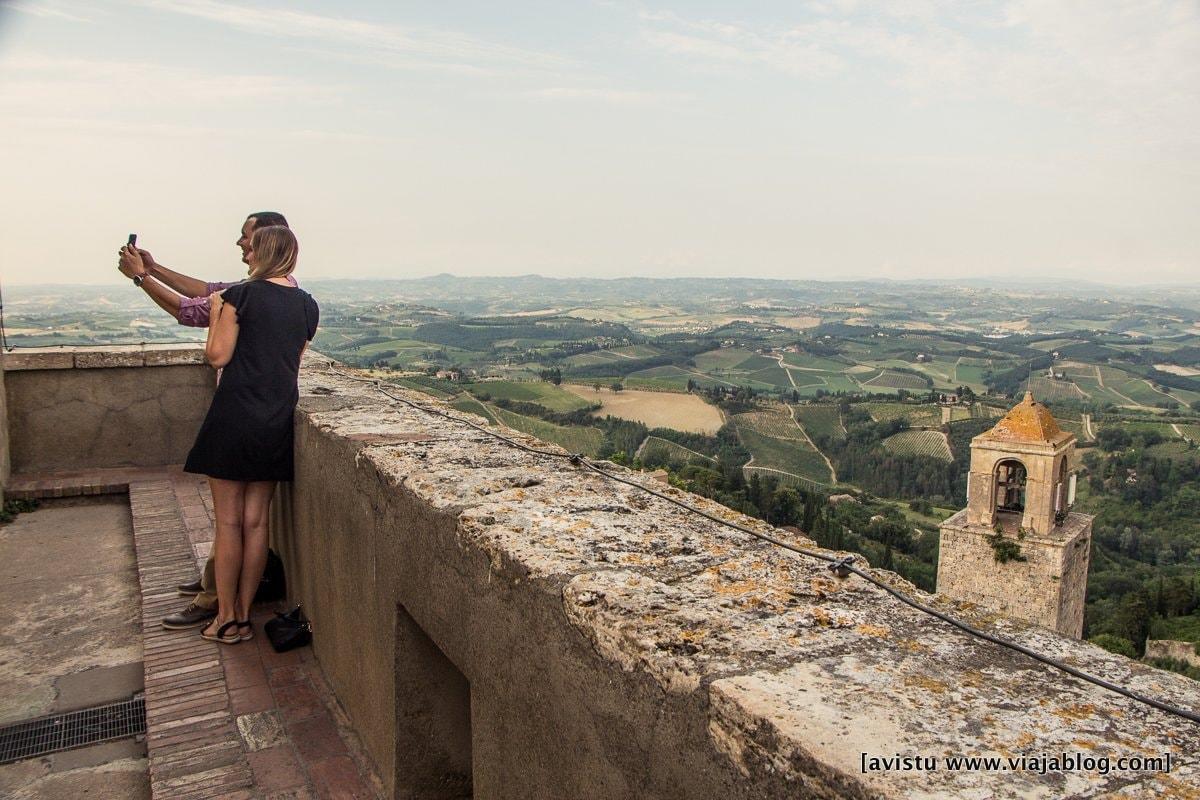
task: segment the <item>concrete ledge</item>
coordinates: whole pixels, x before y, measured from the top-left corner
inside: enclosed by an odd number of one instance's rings
[[[12,475],[6,490],[8,498],[26,500],[116,494],[127,494],[131,482],[158,479],[165,473],[170,473],[180,470],[178,465],[145,469],[137,468],[120,468],[74,471],[35,475],[26,474]]]
[[[4,385],[12,472],[21,473],[51,473],[119,467],[141,467],[184,462],[207,410],[215,387],[215,372],[203,362],[202,345],[87,347],[17,351],[6,356]]]
[[[34,348],[23,348],[7,354],[4,360],[4,371],[9,372],[37,370],[86,369],[197,364],[204,364],[204,344],[166,344],[56,347]]]
[[[443,797],[470,787],[476,798],[573,797],[1052,797],[1126,792],[1129,796],[1193,792],[1200,775],[1190,756],[1200,748],[1200,728],[1040,665],[1016,653],[966,636],[904,605],[859,578],[836,581],[824,568],[557,459],[521,452],[469,428],[392,402],[368,386],[329,373],[313,355],[302,372],[294,484],[282,487],[273,522],[294,597],[314,619],[316,656],[391,789],[405,797]],[[1200,685],[1034,627],[926,596],[891,573],[878,572],[889,583],[974,623],[1102,677],[1185,707],[1200,709]],[[1173,754],[1174,772],[1004,771],[862,771],[863,756],[1046,755],[1064,752],[1110,757]],[[679,495],[710,512],[765,530],[768,526],[695,496]],[[390,386],[388,391],[426,406],[438,405],[428,397]],[[558,449],[508,430],[508,435],[544,449]]]

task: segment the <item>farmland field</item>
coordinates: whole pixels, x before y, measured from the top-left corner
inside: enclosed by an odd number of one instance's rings
[[[811,490],[828,490],[829,484],[796,475],[785,471],[751,465],[743,467],[743,476],[748,481],[752,475],[757,474],[761,477],[770,477],[775,479],[780,486],[787,486]]]
[[[476,414],[485,418],[489,423],[496,424],[498,421],[491,408],[484,403],[469,395],[464,394],[450,403],[451,407],[457,410]]]
[[[919,427],[940,426],[942,415],[940,407],[928,404],[882,403],[873,402],[865,404],[868,412],[875,421],[885,422],[900,418],[906,419],[911,427]]]
[[[1118,406],[1130,404],[1130,399],[1121,396],[1116,393],[1106,386],[1101,388],[1093,373],[1093,377],[1089,378],[1081,377],[1076,378],[1075,382],[1086,395],[1090,397],[1092,401],[1099,403],[1110,403]]]
[[[1134,378],[1123,383],[1116,389],[1121,393],[1139,403],[1150,406],[1172,399],[1167,394],[1155,390],[1146,380],[1139,378]]]
[[[774,386],[782,389],[791,388],[792,384],[785,370],[779,367],[776,363],[772,362],[771,366],[763,368],[747,374],[749,380]]]
[[[1134,421],[1118,423],[1115,425],[1133,436],[1139,433],[1155,433],[1161,436],[1164,440],[1179,439],[1180,435],[1171,424],[1167,423]],[[1104,427],[1114,427],[1110,424]],[[1182,431],[1184,426],[1179,426]]]
[[[678,392],[684,392],[689,380],[702,387],[725,386],[732,386],[734,383],[680,367],[671,365],[666,365],[637,371],[629,375],[629,381],[637,379],[648,380],[653,380],[664,386],[668,386]],[[603,381],[604,384],[612,381]]]
[[[978,391],[985,386],[984,381],[984,374],[989,368],[960,365],[955,368],[953,375],[953,383],[967,385]]]
[[[805,441],[793,439],[781,439],[761,434],[754,426],[739,418],[747,415],[736,415],[734,419],[740,439],[753,456],[751,465],[779,470],[786,472],[824,484],[830,484],[831,476],[829,468],[821,454]]]
[[[899,454],[925,455],[948,461],[953,460],[944,434],[935,431],[907,430],[896,434],[883,441],[884,446],[888,449]]]
[[[569,356],[564,361],[571,366],[584,366],[605,363],[612,363],[620,360],[620,356],[616,355],[609,351],[605,350],[597,350]]]
[[[793,419],[787,413],[765,412],[749,412],[735,415],[733,420],[738,427],[749,426],[759,433],[775,438],[805,440],[804,434]]]
[[[448,381],[425,376],[400,376],[398,377],[389,377],[388,381],[403,387],[424,393],[442,399],[454,397],[458,390],[457,386]]]
[[[968,419],[983,418],[997,418],[1001,417],[1006,413],[1005,410],[980,403],[974,403],[969,406],[962,406],[960,405],[951,407],[950,421],[955,422]]]
[[[692,462],[715,464],[716,459],[691,450],[674,442],[655,436],[647,436],[639,449],[639,454],[642,460],[651,463],[679,463],[686,464]]]
[[[788,369],[796,389],[801,389],[805,387],[826,387],[828,385],[820,373],[801,370]],[[839,374],[837,377],[842,378]]]
[[[386,350],[393,350],[416,349],[427,350],[432,348],[429,343],[405,339],[391,339],[386,341],[363,345],[355,349],[355,352],[362,355],[373,355]]]
[[[601,402],[602,408],[595,414],[601,416],[610,415],[625,419],[640,421],[651,428],[664,427],[687,432],[714,433],[720,428],[724,421],[720,411],[697,396],[683,393],[628,390],[614,392],[606,388],[597,392],[594,388],[573,384],[563,384],[562,388],[589,402]]]
[[[1082,441],[1086,440],[1082,424],[1077,421],[1059,419],[1055,419],[1061,430],[1072,433],[1076,436],[1077,440]]]
[[[1200,400],[1200,392],[1183,389],[1171,388],[1171,395],[1182,404],[1190,405]]]
[[[922,390],[927,388],[925,381],[920,377],[910,374],[884,370],[880,375],[863,382],[863,385],[875,389],[884,388],[915,390]]]
[[[840,421],[840,415],[838,407],[834,405],[795,405],[793,409],[797,418],[811,437],[828,436],[839,440],[845,438],[846,433]]]
[[[1061,362],[1058,368],[1061,371],[1069,378],[1084,378],[1095,379],[1097,375],[1096,367],[1092,365],[1075,362]]]
[[[684,393],[686,386],[686,379],[681,379],[630,376],[626,378],[609,378],[601,381],[601,386],[607,386],[614,381],[621,382],[625,388],[635,390],[642,390],[676,394]],[[702,380],[696,379],[697,383],[707,386]]]
[[[1040,376],[1033,376],[1029,382],[1029,390],[1033,392],[1035,399],[1041,402],[1052,402],[1056,400],[1080,400],[1085,399],[1085,394],[1075,383],[1065,380],[1054,380]]]
[[[792,353],[788,352],[782,354],[784,365],[801,370],[839,372],[852,366],[851,364],[802,353]]]
[[[595,456],[603,442],[603,433],[597,428],[570,426],[558,426],[543,420],[510,412],[503,409],[489,406],[491,413],[503,424],[511,428],[561,446],[573,452],[581,452],[589,456]]]
[[[987,359],[967,357],[960,357],[952,371],[951,378],[955,384],[967,384],[977,391],[984,388],[983,375],[989,371],[1004,371],[1005,365],[996,366],[991,359]]]
[[[1173,460],[1180,460],[1194,458],[1196,451],[1188,442],[1179,439],[1175,439],[1147,447],[1145,452],[1149,455],[1159,458],[1165,458]]]
[[[607,351],[615,355],[619,358],[650,358],[661,354],[660,350],[650,345],[644,344],[639,344],[617,348]]]
[[[729,347],[709,351],[696,355],[693,359],[698,370],[704,371],[732,369],[755,354],[752,351],[740,348]]]
[[[911,369],[930,377],[936,383],[947,385],[953,383],[954,360],[937,359],[927,362],[915,362],[892,359],[878,362],[874,365],[884,369],[893,368]]]
[[[839,392],[852,393],[863,391],[857,382],[847,375],[836,373],[808,373],[815,376],[820,376],[824,383],[823,385],[805,387],[800,390],[800,394],[811,396],[818,390],[823,389],[831,394]]]
[[[1046,352],[1052,352],[1071,344],[1079,344],[1081,340],[1062,338],[1050,339],[1031,343],[1030,346],[1036,349]]]
[[[589,402],[549,382],[487,381],[471,384],[465,387],[475,396],[487,395],[492,398],[534,403],[552,411],[567,412],[586,407]]]
[[[752,354],[751,356],[737,365],[736,371],[741,373],[750,372],[767,368],[778,368],[778,361],[774,358],[769,358],[765,356],[757,354]]]

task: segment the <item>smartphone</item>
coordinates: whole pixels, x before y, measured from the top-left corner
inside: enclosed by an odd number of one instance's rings
[[[131,233],[128,237],[127,245],[131,247],[135,247],[137,239],[137,233]]]

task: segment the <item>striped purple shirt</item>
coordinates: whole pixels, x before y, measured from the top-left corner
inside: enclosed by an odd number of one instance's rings
[[[205,296],[200,297],[182,298],[178,320],[181,325],[193,327],[208,327],[210,319],[209,302],[208,296],[215,292],[219,292],[235,284],[234,283],[206,282]],[[287,280],[294,286],[298,286],[298,283],[292,275],[287,275]]]

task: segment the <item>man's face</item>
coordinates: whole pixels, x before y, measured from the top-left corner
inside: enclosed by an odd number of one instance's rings
[[[256,224],[256,217],[248,217],[242,226],[240,236],[236,243],[238,247],[242,250],[242,262],[249,264],[248,257],[251,250],[250,239]]]

